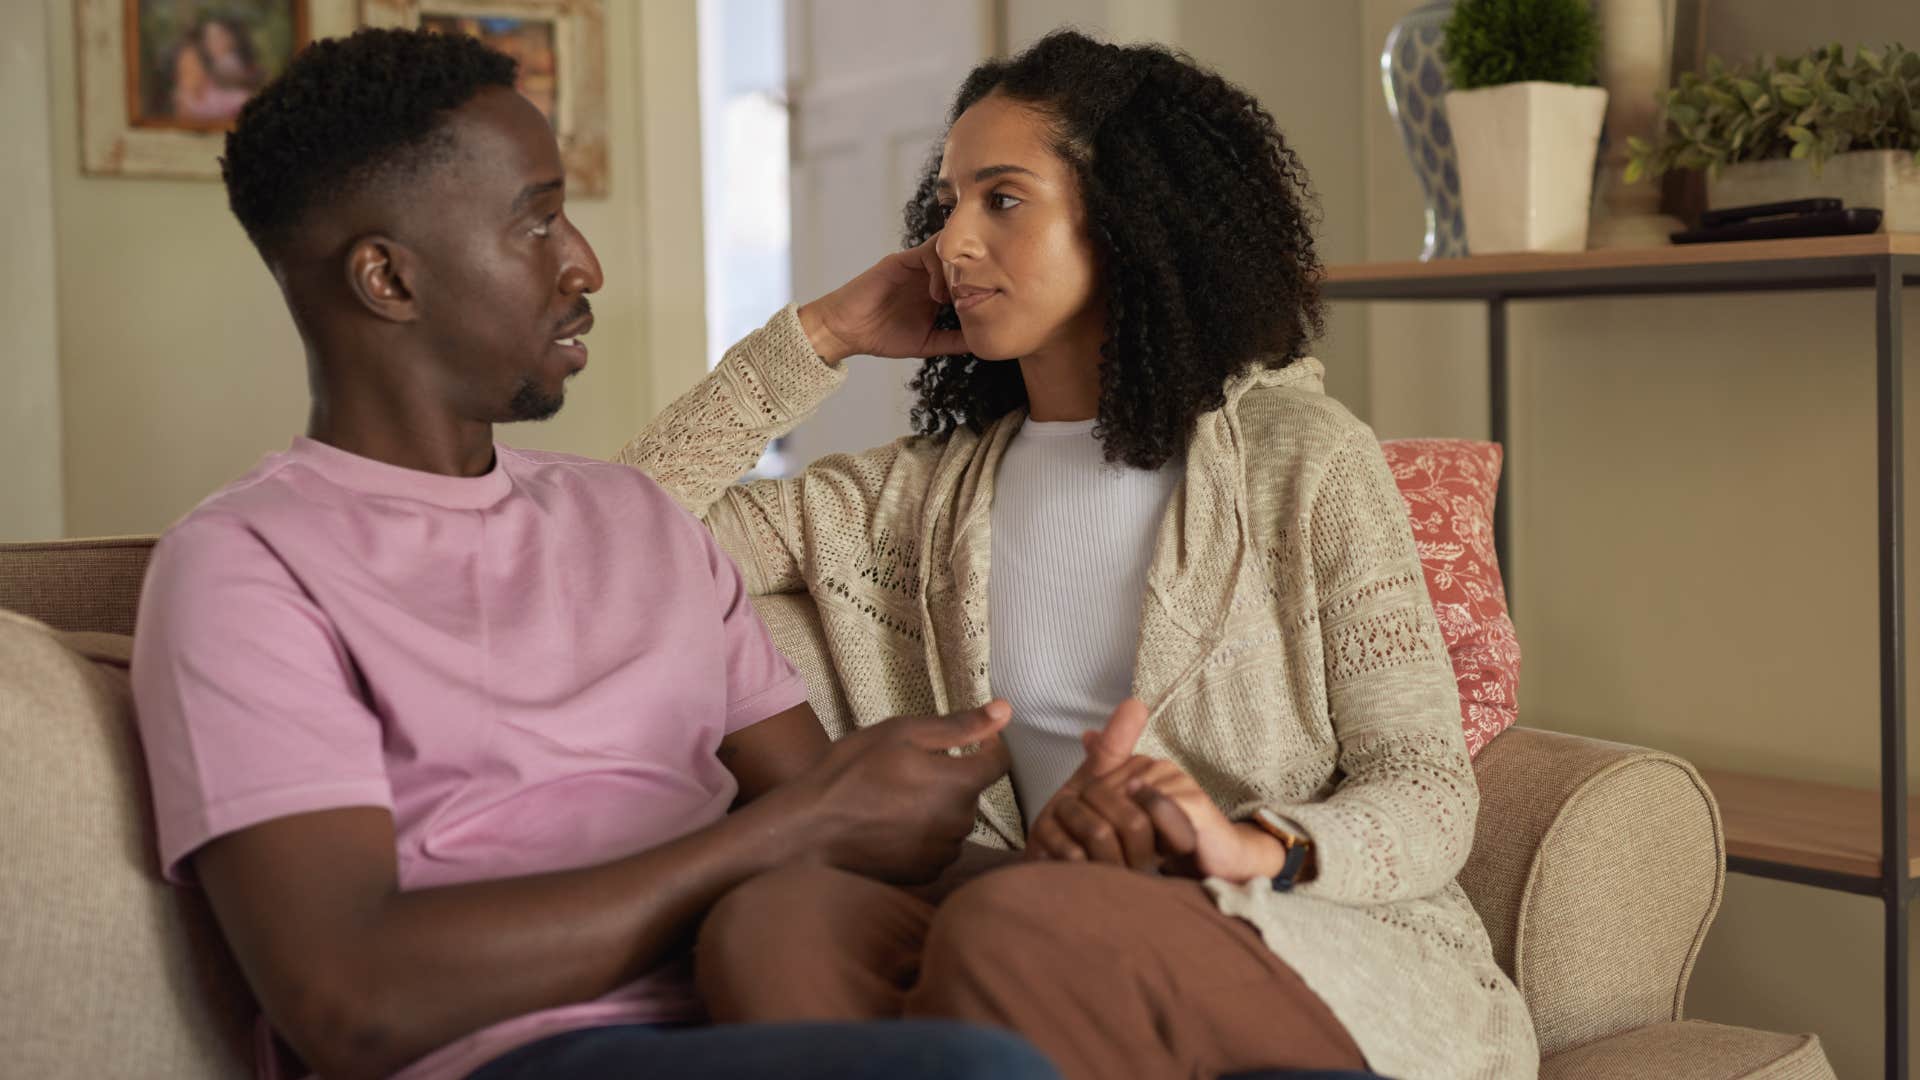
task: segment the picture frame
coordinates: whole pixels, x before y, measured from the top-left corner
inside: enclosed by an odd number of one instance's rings
[[[472,34],[521,61],[520,91],[545,112],[552,124],[566,170],[569,196],[603,198],[609,187],[609,153],[607,136],[606,13],[604,0],[360,0],[361,23],[367,26],[418,28]]]
[[[78,51],[82,170],[86,175],[217,179],[223,138],[246,98],[279,72],[310,39],[309,0],[78,0],[74,7]]]

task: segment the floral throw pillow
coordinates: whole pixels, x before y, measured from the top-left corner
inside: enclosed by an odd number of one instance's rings
[[[1457,679],[1466,741],[1471,757],[1516,720],[1520,650],[1508,609],[1493,540],[1493,512],[1504,451],[1495,443],[1451,439],[1409,439],[1383,442],[1383,449],[1408,512],[1431,599]]]

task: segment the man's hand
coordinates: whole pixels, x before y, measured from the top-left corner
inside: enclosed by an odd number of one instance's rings
[[[1010,760],[998,734],[1012,716],[1007,702],[996,700],[981,707],[949,715],[894,718],[854,732],[833,745],[817,765],[762,800],[791,803],[794,812],[809,816],[818,856],[831,865],[893,883],[918,884],[934,880],[959,854],[973,823],[979,793],[1006,773]],[[948,751],[977,746],[977,750],[956,755]]]
[[[1144,703],[1131,697],[1117,707],[1103,730],[1083,733],[1086,756],[1080,766],[1047,803],[1028,832],[1028,858],[1101,861],[1150,870],[1158,864],[1153,827],[1143,808],[1129,799],[1119,786],[1097,782],[1129,765],[1149,713]]]
[[[831,365],[855,354],[888,357],[927,357],[967,352],[961,331],[936,329],[933,320],[950,299],[942,267],[931,239],[915,248],[891,254],[834,291],[799,308],[797,313],[815,351]]]

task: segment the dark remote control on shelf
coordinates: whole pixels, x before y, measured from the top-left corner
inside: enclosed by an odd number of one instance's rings
[[[1712,228],[1701,228],[1672,233],[1670,239],[1674,244],[1707,243],[1860,234],[1878,231],[1882,218],[1882,210],[1875,208],[1857,207],[1796,214],[1792,216],[1751,219]]]
[[[1708,210],[1702,213],[1699,228],[1714,229],[1749,220],[1795,214],[1806,214],[1841,210],[1841,199],[1829,197],[1817,197]]]

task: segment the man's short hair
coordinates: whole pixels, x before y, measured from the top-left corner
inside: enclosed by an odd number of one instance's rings
[[[346,38],[321,39],[299,53],[280,75],[244,105],[235,128],[227,135],[221,165],[231,208],[257,249],[271,262],[292,230],[316,207],[357,194],[368,186],[412,173],[446,156],[452,146],[443,129],[444,117],[488,87],[515,87],[516,61],[468,36],[412,30],[363,29]]]

